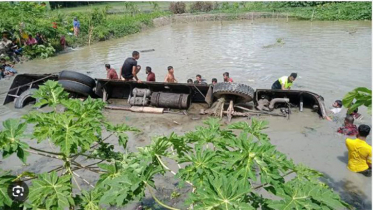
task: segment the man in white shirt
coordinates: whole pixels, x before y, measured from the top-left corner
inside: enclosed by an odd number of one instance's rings
[[[339,113],[342,109],[342,101],[340,100],[336,100],[333,104],[333,106],[332,104],[333,108],[329,110],[335,114]]]
[[[333,109],[332,107],[328,113],[327,111],[327,114],[326,118],[328,121],[332,121],[333,116],[339,113],[340,111],[341,113],[342,107],[342,101],[340,100],[336,100],[332,105]]]

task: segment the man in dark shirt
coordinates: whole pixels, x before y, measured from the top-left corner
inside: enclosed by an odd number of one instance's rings
[[[155,82],[155,75],[152,71],[151,67],[147,66],[146,69],[146,74],[148,74],[147,79],[147,81],[150,81]]]
[[[140,81],[137,76],[137,61],[140,57],[140,55],[138,51],[133,51],[132,55],[133,56],[126,59],[121,69],[120,74],[121,80],[122,78],[126,81],[133,81],[133,79],[134,77],[136,81],[140,82]]]
[[[111,68],[109,67],[111,67],[110,64],[105,64],[105,66],[107,73],[107,79],[118,79],[118,76],[115,70]]]

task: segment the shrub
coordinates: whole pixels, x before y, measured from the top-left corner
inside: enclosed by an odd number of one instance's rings
[[[196,12],[194,11],[204,12],[208,12],[212,10],[214,6],[212,2],[208,2],[196,1],[198,2],[194,2],[191,6],[191,11]]]
[[[50,43],[48,43],[47,46],[42,45],[38,45],[26,46],[24,50],[24,55],[29,58],[47,58],[53,56],[56,50],[54,49]]]
[[[186,12],[186,4],[183,2],[177,2],[175,3],[174,2],[170,3],[170,5],[169,10],[174,14],[181,14]]]

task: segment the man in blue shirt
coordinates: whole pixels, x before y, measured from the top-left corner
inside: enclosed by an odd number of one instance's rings
[[[77,38],[78,35],[80,30],[80,23],[75,16],[73,23],[74,33],[74,34]]]

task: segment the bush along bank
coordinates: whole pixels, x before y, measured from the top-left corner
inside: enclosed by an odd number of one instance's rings
[[[108,7],[99,9],[94,8],[85,12],[80,12],[64,13],[59,10],[49,11],[45,6],[32,2],[24,2],[14,3],[4,2],[0,4],[0,12],[8,18],[0,20],[0,29],[3,33],[3,37],[6,37],[20,48],[23,48],[23,56],[30,59],[35,58],[44,58],[49,57],[60,51],[64,50],[67,46],[74,47],[88,45],[98,41],[103,41],[114,37],[116,38],[139,32],[145,26],[151,27],[153,23],[152,20],[155,18],[167,15],[169,13],[163,12],[139,13],[138,11],[128,14],[123,14],[107,15]],[[43,38],[43,44],[39,44],[27,45],[25,44],[28,39],[28,35],[34,37],[38,32]],[[73,22],[75,16],[80,23],[80,31],[77,37],[74,35]],[[4,47],[3,51],[7,53],[9,49]]]
[[[323,1],[311,2],[304,1],[300,2],[194,2],[188,5],[183,2],[174,3],[174,6],[170,7],[170,11],[176,14],[187,12],[196,13],[233,13],[256,12],[268,12],[285,13],[292,17],[300,19],[309,20],[371,20],[372,12],[371,8],[373,3],[369,2],[329,2]]]

